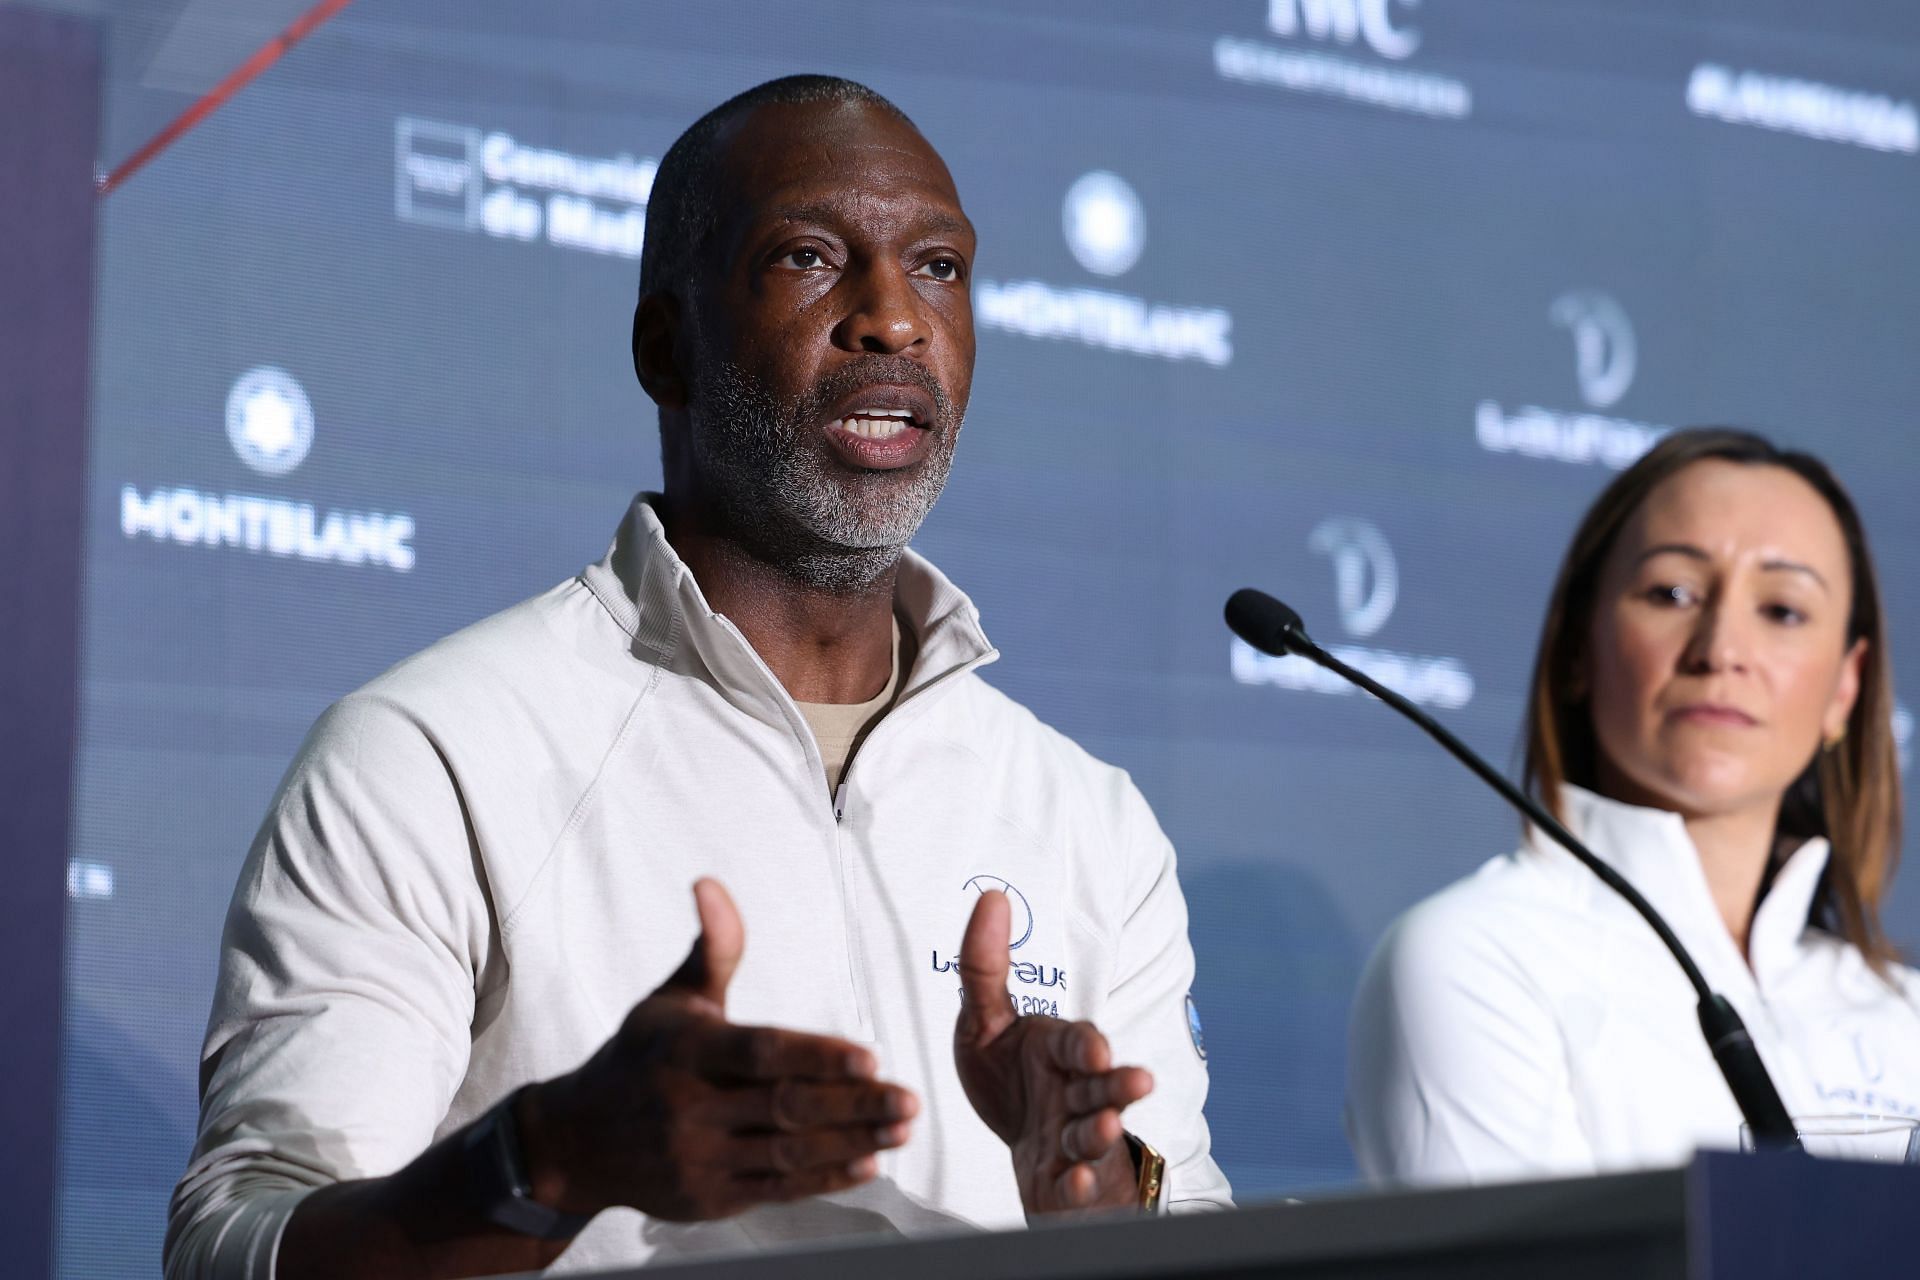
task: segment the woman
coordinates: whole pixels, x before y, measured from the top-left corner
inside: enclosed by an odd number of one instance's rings
[[[1897,859],[1900,801],[1890,670],[1873,565],[1854,505],[1821,462],[1737,430],[1675,432],[1609,485],[1576,532],[1548,608],[1532,683],[1525,769],[1532,793],[1654,903],[1715,988],[1737,1006],[1793,1115],[1920,1114],[1920,980],[1897,962],[1877,915]],[[1646,923],[1559,846],[1529,828],[1521,848],[1414,908],[1384,938],[1361,982],[1351,1029],[1347,1126],[1363,1172],[1376,1181],[1491,1181],[1680,1163],[1697,1147],[1736,1148],[1742,1120],[1698,1032],[1693,991]]]

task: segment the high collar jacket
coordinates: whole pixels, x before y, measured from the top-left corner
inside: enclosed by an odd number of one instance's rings
[[[1738,1148],[1742,1119],[1699,1031],[1694,992],[1674,960],[1640,916],[1560,846],[1532,829],[1523,847],[1415,907],[1388,932],[1363,975],[1350,1029],[1347,1123],[1361,1169],[1375,1181],[1436,1183],[1583,1174],[1683,1163],[1696,1148]],[[1622,804],[1570,786],[1564,791],[1567,825],[1596,854],[1633,884],[1670,925],[1713,989],[1730,999],[1748,1027],[1789,1111],[1797,1117],[1848,1115],[1920,1116],[1920,1016],[1914,972],[1896,965],[1883,980],[1854,946],[1809,922],[1829,850],[1826,840],[1807,841],[1782,864],[1751,922],[1747,955],[1742,955],[1715,905],[1697,852],[1678,814]]]
[[[1194,967],[1172,848],[1127,775],[1094,759],[983,681],[975,670],[996,657],[966,596],[912,552],[900,570],[895,608],[918,642],[898,703],[870,733],[831,799],[814,738],[792,699],[733,624],[710,608],[642,495],[604,560],[573,580],[436,644],[330,708],[300,751],[244,864],[228,919],[203,1064],[200,1136],[169,1215],[168,1276],[269,1277],[280,1231],[302,1194],[333,1181],[390,1173],[521,1084],[575,1069],[683,959],[697,932],[690,887],[703,874],[726,884],[746,922],[746,952],[727,995],[730,1019],[841,1036],[872,1046],[885,1076],[915,1091],[924,1103],[907,1146],[880,1155],[878,1178],[850,1192],[704,1224],[668,1224],[622,1208],[602,1213],[555,1264],[560,1272],[873,1231],[910,1233],[1024,1223],[1008,1151],[965,1101],[951,1055],[961,932],[981,889],[1004,888],[1013,906],[1011,996],[1022,1010],[1097,1021],[1121,1062],[1148,1066],[1158,1083],[1125,1121],[1167,1156],[1173,1208],[1228,1204],[1201,1112],[1208,1081],[1186,999]]]

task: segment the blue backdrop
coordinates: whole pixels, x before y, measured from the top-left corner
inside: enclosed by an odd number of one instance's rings
[[[1511,815],[1383,707],[1233,646],[1218,617],[1230,589],[1256,583],[1289,597],[1323,639],[1411,693],[1493,758],[1511,761],[1543,595],[1574,520],[1602,483],[1671,424],[1752,424],[1826,455],[1861,500],[1888,584],[1895,641],[1920,629],[1912,410],[1919,401],[1920,11],[1892,0],[1806,4],[1656,0],[1330,0],[651,3],[361,0],[103,204],[100,229],[59,1192],[62,1276],[149,1274],[194,1126],[197,1058],[224,909],[238,865],[293,749],[324,705],[430,640],[560,580],[600,555],[633,490],[658,485],[657,437],[626,353],[643,213],[655,160],[688,122],[738,88],[800,69],[853,75],[896,99],[947,157],[982,239],[975,283],[979,376],[952,484],[916,544],[973,594],[1005,659],[986,676],[1138,780],[1182,855],[1212,1072],[1215,1151],[1245,1201],[1353,1181],[1340,1123],[1346,1005],[1365,954],[1392,916],[1514,842]],[[170,7],[117,2],[108,11],[103,163],[125,156],[190,100],[164,69]],[[1891,911],[1896,937],[1920,941],[1920,897],[1908,886]]]

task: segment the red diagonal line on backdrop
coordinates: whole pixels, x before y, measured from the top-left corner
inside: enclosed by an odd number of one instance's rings
[[[262,73],[314,30],[349,4],[352,0],[320,0],[217,84],[98,183],[98,195],[104,197],[120,186],[133,174],[222,105],[238,91]]]

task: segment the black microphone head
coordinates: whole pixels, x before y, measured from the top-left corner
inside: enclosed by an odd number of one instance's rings
[[[1225,620],[1230,629],[1245,642],[1256,649],[1274,656],[1302,653],[1312,646],[1298,612],[1272,596],[1253,588],[1242,588],[1232,594],[1225,605]]]

